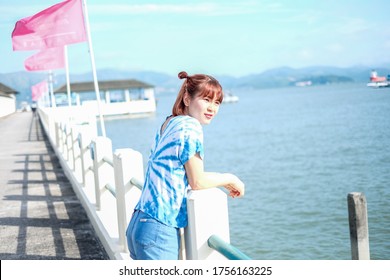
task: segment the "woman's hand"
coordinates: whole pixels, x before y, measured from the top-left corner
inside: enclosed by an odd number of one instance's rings
[[[242,197],[245,192],[245,187],[243,182],[236,176],[230,173],[226,173],[206,172],[204,170],[203,161],[197,153],[184,164],[188,181],[190,185],[193,190],[198,190],[211,188],[215,187],[219,187],[224,186],[229,192],[229,196],[233,197]]]
[[[236,176],[232,174],[229,174],[230,177],[231,175],[231,183],[230,183],[224,186],[229,192],[229,196],[233,197],[232,198],[245,196],[244,195],[245,193],[245,186],[243,182]]]

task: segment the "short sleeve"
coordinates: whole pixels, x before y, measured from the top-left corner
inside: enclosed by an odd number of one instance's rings
[[[193,118],[189,118],[187,122],[185,122],[180,140],[181,141],[179,151],[179,159],[183,165],[193,156],[198,153],[203,160],[204,155],[203,142],[203,130],[201,124],[197,120]]]

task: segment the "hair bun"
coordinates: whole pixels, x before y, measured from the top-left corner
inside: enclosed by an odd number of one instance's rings
[[[183,79],[188,78],[188,76],[187,72],[183,71],[181,71],[178,75],[179,79]]]

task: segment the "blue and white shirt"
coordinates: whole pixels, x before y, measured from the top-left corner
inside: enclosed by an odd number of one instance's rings
[[[145,182],[140,199],[135,209],[140,210],[161,222],[172,227],[181,228],[187,226],[187,201],[188,181],[185,171],[184,164],[193,156],[198,152],[201,158],[204,158],[203,141],[203,132],[202,127],[197,119],[185,115],[171,118],[168,122],[162,135],[160,129],[156,134],[155,141],[152,147],[147,166]]]

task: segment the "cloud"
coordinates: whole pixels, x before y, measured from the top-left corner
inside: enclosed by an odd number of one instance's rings
[[[161,4],[123,4],[101,5],[91,5],[89,9],[92,13],[100,14],[104,15],[108,14],[113,15],[130,15],[153,14],[178,14],[182,15],[189,14],[195,14],[205,16],[230,15],[239,14],[245,14],[254,13],[253,5],[256,4],[252,2],[239,2],[241,3],[227,5],[219,3],[205,3]]]
[[[38,6],[34,5],[20,6],[22,5],[11,5],[13,4],[5,6],[6,5],[0,5],[0,14],[2,15],[0,18],[0,23],[16,22],[18,20],[32,15],[39,12],[45,8],[40,9]]]
[[[336,30],[340,33],[348,35],[353,35],[362,33],[369,32],[369,30],[373,28],[371,24],[365,20],[360,18],[348,18],[344,20],[339,22],[339,26]]]
[[[31,16],[62,1],[61,0],[55,1],[57,0],[49,0],[51,1],[45,0],[47,1],[8,1],[11,2],[6,4],[2,3],[0,5],[0,15],[1,13],[0,21],[3,22],[16,21],[26,17]],[[1,2],[7,2],[6,0]]]
[[[341,52],[345,49],[344,46],[338,43],[332,43],[334,44],[330,44],[326,46],[325,45],[325,49],[331,52],[335,53],[339,53]]]
[[[297,57],[300,59],[305,60],[309,60],[313,58],[314,56],[313,52],[309,49],[302,49],[297,52]]]
[[[253,7],[259,4],[256,2],[248,1],[250,2],[241,2],[233,4],[225,4],[220,2],[200,3],[191,3],[169,4],[160,3],[154,4],[95,4],[92,2],[88,2],[88,10],[89,14],[95,14],[111,16],[123,16],[149,14],[173,14],[184,15],[189,14],[207,16],[230,15],[245,14],[254,13],[257,9]],[[35,14],[52,5],[57,4],[54,2],[50,4],[43,3],[13,4],[0,4],[0,12],[2,16],[0,19],[0,23],[3,22],[15,21],[28,16]]]

